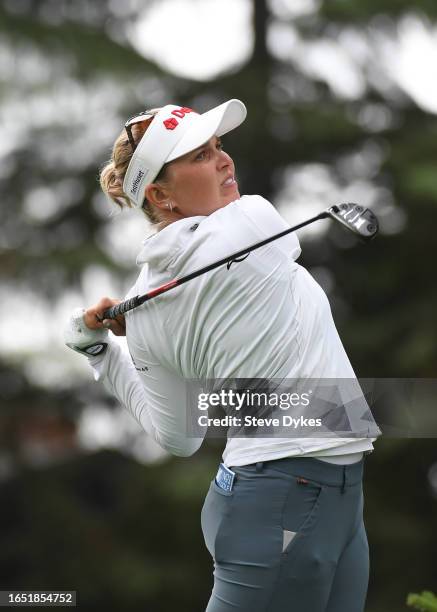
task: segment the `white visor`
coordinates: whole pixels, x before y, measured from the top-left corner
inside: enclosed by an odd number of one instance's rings
[[[144,192],[147,185],[153,182],[165,163],[169,162],[201,146],[214,136],[221,136],[240,125],[246,117],[247,113],[246,107],[240,100],[232,99],[203,114],[199,114],[188,108],[175,105],[167,105],[160,109],[153,119],[134,151],[123,182],[123,191],[137,207],[141,207],[144,200]]]

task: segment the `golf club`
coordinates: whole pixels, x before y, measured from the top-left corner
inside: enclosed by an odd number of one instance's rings
[[[343,203],[338,205],[334,205],[316,216],[261,241],[253,244],[230,255],[179,278],[174,279],[140,296],[135,296],[104,311],[103,316],[100,320],[107,319],[114,319],[118,316],[138,307],[147,301],[222,265],[227,264],[228,271],[234,262],[241,262],[248,256],[250,252],[320,219],[331,218],[341,223],[364,241],[368,241],[374,237],[378,230],[378,221],[374,213],[367,208],[354,203]]]

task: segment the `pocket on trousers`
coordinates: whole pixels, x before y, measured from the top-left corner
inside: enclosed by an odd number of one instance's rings
[[[282,521],[283,537],[282,555],[288,555],[298,546],[300,541],[311,532],[317,521],[320,504],[320,499],[323,489],[322,485],[312,482],[308,482],[308,484],[298,484],[296,480],[291,486],[289,494],[285,504]]]
[[[233,490],[229,491],[225,490],[218,486],[215,480],[215,478],[212,482],[213,490],[217,493],[221,495],[229,497],[233,495]]]

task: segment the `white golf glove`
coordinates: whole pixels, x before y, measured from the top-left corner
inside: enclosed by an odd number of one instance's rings
[[[108,329],[90,329],[85,325],[83,317],[86,309],[80,308],[76,308],[73,312],[67,324],[64,329],[64,340],[66,345],[72,349],[80,353],[89,357],[95,356],[104,352],[108,344]]]

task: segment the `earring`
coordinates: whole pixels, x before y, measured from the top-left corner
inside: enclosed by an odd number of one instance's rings
[[[173,212],[173,206],[172,202],[168,202],[167,204],[167,208],[170,209],[170,212]]]

